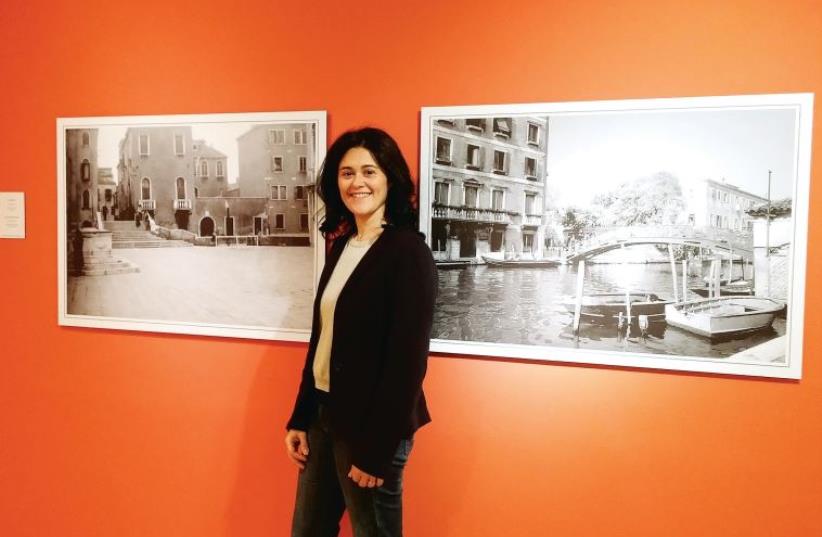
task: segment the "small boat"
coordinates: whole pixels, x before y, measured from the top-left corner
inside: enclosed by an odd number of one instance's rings
[[[754,288],[752,282],[745,280],[736,280],[720,286],[720,296],[750,296],[754,294]],[[704,287],[694,287],[688,289],[701,297],[708,297],[709,289],[707,285]]]
[[[737,296],[700,299],[665,305],[665,312],[667,323],[708,338],[727,336],[734,336],[770,327],[776,315],[785,308],[785,303],[767,298]]]
[[[538,259],[527,259],[505,260],[482,255],[482,258],[487,265],[495,267],[510,268],[528,268],[553,267],[561,265],[562,261],[559,259],[552,258]]]
[[[590,322],[604,324],[613,324],[618,323],[620,315],[624,318],[627,314],[625,293],[598,293],[583,296],[580,315],[581,319]],[[648,322],[665,322],[665,307],[672,302],[661,299],[653,293],[629,293],[631,320],[636,322],[640,316],[647,316]],[[574,297],[566,297],[561,303],[570,313],[575,313],[576,302]]]
[[[452,261],[436,261],[436,265],[438,269],[458,269],[465,268],[471,265],[471,261],[463,260],[454,260]]]

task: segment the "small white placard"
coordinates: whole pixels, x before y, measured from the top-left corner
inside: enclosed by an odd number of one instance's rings
[[[25,204],[23,192],[0,192],[0,238],[25,238]]]

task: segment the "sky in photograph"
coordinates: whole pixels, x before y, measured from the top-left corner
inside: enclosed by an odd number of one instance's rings
[[[192,124],[192,135],[194,140],[205,140],[209,146],[227,155],[228,183],[236,183],[239,175],[239,168],[237,138],[261,122],[237,122],[233,123],[207,124]],[[128,126],[107,126],[98,128],[98,167],[111,168],[114,179],[118,182],[117,171],[117,164],[119,160],[119,143],[124,137]]]
[[[762,197],[768,197],[768,170],[772,170],[771,199],[792,198],[796,171],[795,127],[797,113],[791,109],[710,110],[603,112],[549,116],[548,168],[547,189],[557,205],[586,207],[593,196],[614,189],[624,182],[666,171],[679,179],[684,190],[691,182],[703,179],[725,180],[729,184]]]

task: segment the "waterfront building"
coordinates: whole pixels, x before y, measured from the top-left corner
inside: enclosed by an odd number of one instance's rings
[[[441,119],[435,122],[432,133],[432,220],[431,239],[435,257],[440,260],[479,258],[483,254],[494,252],[515,257],[523,253],[542,258],[543,245],[546,169],[548,138],[548,117],[524,117],[493,117]]]
[[[724,180],[704,179],[696,182],[691,188],[686,190],[685,194],[687,209],[687,223],[698,228],[706,228],[721,229],[750,234],[753,229],[753,219],[748,213],[753,207],[767,202],[766,198],[746,191]]]
[[[760,204],[751,208],[747,213],[753,222],[754,274],[754,290],[756,295],[787,301],[789,291],[793,229],[792,212],[792,202],[789,198],[769,203]]]

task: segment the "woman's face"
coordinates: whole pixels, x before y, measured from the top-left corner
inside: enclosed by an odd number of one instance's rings
[[[338,186],[343,203],[354,216],[357,222],[364,222],[375,216],[381,220],[384,212],[388,189],[387,177],[367,149],[360,147],[354,147],[346,152],[341,161],[338,171]]]

